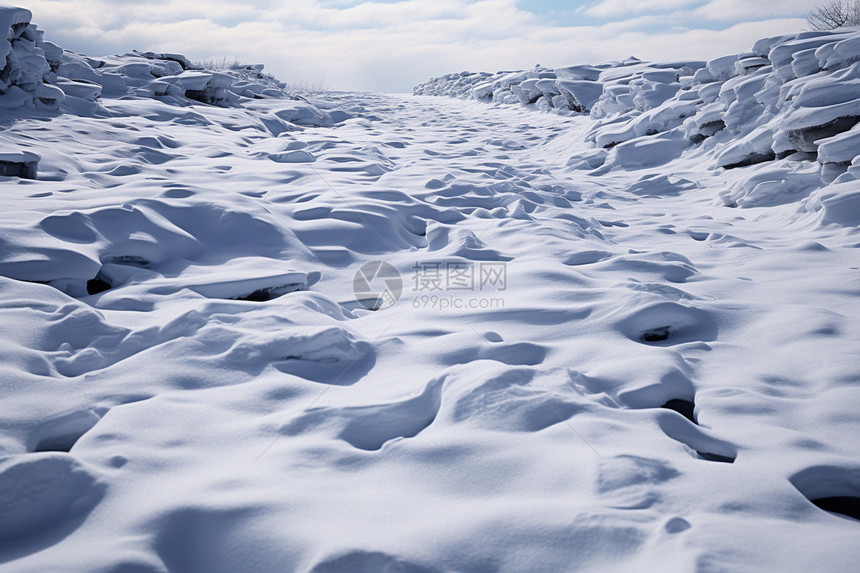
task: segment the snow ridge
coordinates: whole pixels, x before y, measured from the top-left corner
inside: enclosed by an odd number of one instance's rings
[[[93,58],[63,49],[43,39],[44,33],[31,23],[32,13],[24,8],[0,7],[0,30],[8,30],[7,39],[0,39],[0,61],[6,62],[0,71],[0,109],[14,110],[33,109],[52,109],[67,113],[90,114],[96,110],[99,98],[154,98],[177,105],[189,105],[200,103],[222,106],[238,105],[250,99],[302,99],[286,92],[286,84],[263,72],[263,64],[234,65],[224,70],[208,70],[195,65],[183,55],[174,53],[134,52],[116,56]],[[325,113],[318,113],[318,125],[332,124]]]
[[[63,49],[43,39],[44,33],[31,23],[32,13],[24,8],[0,7],[0,30],[8,30],[7,38],[0,37],[0,111],[11,118],[43,113],[58,113],[82,116],[108,116],[112,113],[101,105],[103,99],[124,100],[154,99],[165,104],[184,107],[201,104],[223,107],[245,106],[257,100],[288,100],[292,104],[260,119],[275,135],[305,126],[330,126],[350,116],[339,110],[322,110],[302,97],[287,92],[285,83],[264,72],[262,64],[232,66],[224,70],[208,70],[194,64],[181,54],[134,51],[123,55],[94,58]],[[0,135],[0,175],[33,179],[37,177],[40,154],[19,149]]]
[[[414,88],[415,95],[439,95],[504,104],[519,104],[564,115],[586,114],[594,120],[584,139],[594,145],[594,151],[571,158],[571,167],[606,172],[614,168],[648,167],[678,158],[683,154],[702,154],[713,168],[732,169],[760,164],[760,168],[743,171],[744,177],[729,176],[730,186],[721,196],[725,205],[745,207],[774,205],[801,199],[814,189],[858,179],[860,169],[860,29],[825,32],[809,32],[762,39],[749,52],[722,57],[706,62],[693,61],[645,63],[634,58],[595,66],[581,65],[555,69],[541,68],[517,72],[451,74],[430,80]],[[818,161],[819,170],[809,163]],[[786,174],[797,175],[787,181]]]

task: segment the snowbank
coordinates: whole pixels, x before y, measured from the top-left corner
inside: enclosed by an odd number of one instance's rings
[[[86,115],[101,111],[97,105],[101,98],[154,98],[173,105],[195,105],[200,103],[222,107],[240,105],[250,100],[271,99],[303,100],[286,92],[284,83],[263,72],[264,65],[236,65],[228,69],[216,71],[199,68],[181,54],[136,51],[122,55],[94,58],[64,50],[52,43],[43,40],[43,33],[31,22],[32,12],[22,8],[0,7],[0,27],[8,29],[7,38],[0,40],[0,61],[6,61],[0,73],[0,110],[16,111],[38,108]],[[305,125],[330,125],[345,118],[342,114],[335,119],[306,102],[308,113],[298,113]]]
[[[192,105],[198,103],[221,106],[239,105],[248,100],[257,99],[296,99],[285,91],[285,84],[263,72],[263,65],[236,66],[223,70],[208,70],[197,67],[182,55],[168,53],[136,52],[96,59],[66,51],[57,72],[66,95],[93,102],[100,96],[117,98],[122,97],[156,98],[179,105]]]
[[[605,117],[616,112],[636,109],[643,111],[653,109],[676,94],[680,88],[679,77],[691,74],[705,66],[704,62],[685,62],[646,64],[634,57],[620,62],[613,62],[592,66],[583,65],[552,69],[537,66],[531,70],[512,72],[499,72],[495,74],[462,72],[432,79],[414,89],[415,95],[437,95],[509,104],[518,103],[561,112],[590,113],[595,117]]]
[[[183,55],[173,53],[133,52],[122,55],[94,58],[65,50],[43,39],[43,32],[31,23],[32,15],[28,9],[0,6],[0,27],[9,31],[0,38],[0,117],[19,118],[36,113],[62,113],[86,117],[124,114],[124,106],[104,106],[105,101],[128,100],[153,100],[167,105],[183,107],[201,105],[248,108],[249,114],[257,117],[258,129],[273,136],[307,127],[330,126],[350,118],[350,114],[337,109],[322,109],[302,97],[288,93],[285,84],[263,71],[264,65],[236,65],[224,70],[208,70],[196,66]],[[36,179],[41,155],[34,148],[22,149],[0,139],[0,176]],[[296,151],[288,161],[313,161],[306,152]]]
[[[439,95],[504,104],[518,104],[562,114],[586,114],[594,121],[585,137],[596,147],[611,151],[605,154],[591,153],[570,158],[569,165],[587,169],[640,168],[656,167],[681,156],[701,153],[714,169],[731,170],[753,166],[754,175],[728,176],[722,202],[732,206],[758,206],[782,204],[789,195],[798,201],[843,172],[842,180],[855,178],[849,166],[860,153],[860,29],[847,29],[828,32],[808,32],[759,40],[748,53],[725,56],[706,62],[690,61],[647,63],[634,59],[592,66],[581,65],[555,69],[537,67],[532,70],[491,74],[463,72],[435,78],[414,88],[415,95]],[[781,174],[800,171],[805,175],[793,179],[789,191]],[[808,163],[817,161],[821,168],[809,170]]]

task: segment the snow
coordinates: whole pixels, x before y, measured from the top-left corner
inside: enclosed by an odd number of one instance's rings
[[[0,28],[6,31],[5,37],[0,42],[0,61],[6,61],[12,50],[12,42],[20,38],[22,32],[24,27],[29,24],[33,14],[28,10],[20,8],[4,6],[0,6]]]
[[[766,161],[774,158],[773,147],[773,133],[767,126],[760,126],[742,138],[726,147],[717,157],[716,162],[717,167],[733,167]]]
[[[816,141],[815,143],[818,147],[818,154],[819,160],[825,163],[849,163],[860,154],[860,123],[848,131],[831,137]]]
[[[224,70],[197,69],[180,54],[141,52],[95,58],[58,49],[42,39],[25,9],[0,9],[12,32],[8,57],[39,73],[0,94],[3,213],[0,229],[0,564],[4,571],[175,572],[293,571],[311,573],[488,571],[850,571],[856,567],[860,459],[858,398],[860,170],[855,104],[858,31],[803,33],[758,41],[751,52],[704,62],[625,62],[443,76],[407,94],[332,93],[297,96],[255,64]]]
[[[860,186],[854,181],[838,184],[817,193],[813,198],[813,205],[817,205],[822,212],[822,222],[855,227],[860,223]]]

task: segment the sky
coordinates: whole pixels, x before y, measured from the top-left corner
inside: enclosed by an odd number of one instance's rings
[[[265,64],[267,72],[292,85],[322,85],[331,89],[371,91],[406,91],[433,76],[462,71],[493,71],[530,68],[536,64],[551,67],[602,62],[634,56],[644,60],[702,60],[749,50],[758,38],[802,31],[806,28],[805,14],[816,4],[815,0],[277,0],[209,0],[205,2],[182,0],[34,0],[21,4],[33,12],[33,22],[46,33],[44,38],[70,50],[93,56],[123,53],[132,50],[181,53],[193,60],[235,60]]]

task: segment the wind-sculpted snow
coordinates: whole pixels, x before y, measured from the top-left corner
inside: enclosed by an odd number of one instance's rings
[[[9,109],[36,102],[49,107],[57,107],[64,97],[62,90],[50,84],[56,83],[56,72],[62,52],[55,44],[43,41],[42,32],[30,23],[31,14],[28,9],[0,6],[0,86],[0,109]]]
[[[31,11],[20,8],[0,7],[0,30],[8,29],[8,39],[0,42],[0,113],[9,118],[60,113],[89,117],[95,116],[150,115],[176,114],[175,121],[207,121],[198,114],[132,103],[139,100],[154,100],[170,106],[185,108],[201,103],[221,107],[242,107],[248,110],[255,127],[275,136],[307,126],[331,126],[350,117],[345,111],[332,109],[324,110],[285,90],[285,84],[263,72],[264,65],[236,65],[220,71],[201,69],[180,54],[144,52],[134,52],[123,55],[93,58],[65,50],[43,39],[43,33],[31,21]],[[35,179],[41,158],[40,154],[17,147],[0,134],[0,175]],[[281,154],[266,152],[265,156],[277,162],[308,162],[314,159],[304,151],[282,150]],[[150,137],[156,148],[148,153],[150,162],[162,163],[171,157],[156,150],[164,145]],[[129,103],[106,108],[103,102],[122,100]]]
[[[219,74],[191,69],[180,55],[142,53],[99,59],[65,53],[69,91],[58,110],[31,99],[5,111],[0,227],[0,570],[14,572],[359,572],[852,571],[856,566],[860,407],[860,306],[858,161],[821,164],[810,151],[727,169],[716,161],[742,163],[798,112],[850,100],[852,45],[835,34],[770,40],[746,57],[665,68],[632,60],[613,67],[570,67],[560,85],[604,116],[539,114],[519,106],[394,94],[328,93],[305,101],[286,98],[254,69]],[[813,64],[780,48],[820,51],[833,68],[792,80],[768,59]],[[851,156],[853,127],[819,144],[818,158]],[[555,79],[537,77],[533,87],[550,93]],[[234,99],[240,82],[263,84]],[[627,136],[606,149],[595,141]],[[22,172],[36,155],[38,171]],[[776,104],[757,102],[766,91]]]
[[[281,132],[295,129],[289,124],[310,125],[331,125],[348,117],[339,109],[332,115],[285,91],[285,84],[263,72],[264,65],[235,65],[220,71],[202,69],[180,54],[145,52],[134,52],[122,55],[94,58],[65,50],[43,39],[44,33],[31,23],[32,13],[24,8],[0,7],[0,30],[8,30],[6,38],[0,37],[0,109],[11,116],[35,110],[42,111],[58,110],[65,113],[83,115],[110,114],[100,105],[102,98],[119,99],[153,98],[172,105],[186,106],[198,103],[221,106],[240,106],[251,100],[292,100],[292,105],[274,113],[274,117],[261,118],[268,128]],[[4,165],[11,163],[23,164],[26,159],[12,158],[0,147],[0,175],[20,175]],[[32,166],[23,176],[33,177]],[[38,158],[27,157],[27,161],[38,162]]]
[[[726,187],[719,195],[726,205],[743,207],[768,206],[800,201],[840,176],[840,181],[855,180],[856,170],[848,168],[860,155],[860,31],[853,30],[804,33],[760,40],[749,53],[727,56],[706,62],[678,62],[644,63],[634,59],[594,66],[573,66],[554,70],[540,67],[521,72],[450,74],[416,86],[414,94],[440,95],[506,104],[516,103],[566,115],[573,113],[586,114],[594,120],[584,137],[597,149],[571,157],[571,166],[601,174],[616,169],[644,168],[668,163],[681,157],[699,156],[712,167],[729,170],[756,165],[725,177]]]

